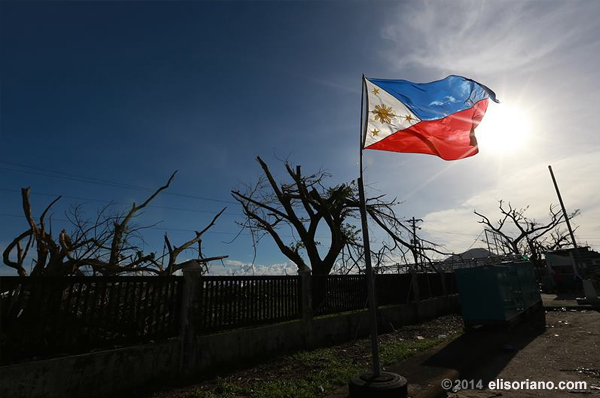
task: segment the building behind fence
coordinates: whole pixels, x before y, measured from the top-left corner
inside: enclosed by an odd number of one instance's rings
[[[194,335],[210,334],[219,331],[283,322],[363,309],[367,307],[366,283],[364,275],[348,275],[306,276],[202,276],[196,279],[191,292],[184,294],[184,284],[190,280],[183,277],[0,277],[0,365],[139,344],[183,336],[186,325],[190,325]],[[375,276],[375,288],[378,306],[404,304],[457,293],[453,273],[427,273],[423,274],[386,274]]]

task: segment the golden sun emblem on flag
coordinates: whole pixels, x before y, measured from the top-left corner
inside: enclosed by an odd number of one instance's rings
[[[371,111],[375,116],[375,120],[377,120],[381,122],[382,123],[390,124],[391,123],[391,119],[396,116],[392,111],[392,107],[387,107],[386,105],[382,104],[380,105],[375,105],[375,109]]]

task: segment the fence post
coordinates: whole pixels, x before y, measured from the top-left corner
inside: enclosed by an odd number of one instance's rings
[[[180,338],[181,349],[180,360],[180,376],[184,378],[193,375],[195,366],[196,352],[194,345],[194,341],[196,336],[196,328],[199,310],[199,301],[202,284],[201,278],[202,270],[198,263],[187,267],[183,269],[183,274],[184,280],[181,307],[181,315]]]
[[[310,270],[299,270],[298,273],[300,275],[301,289],[301,320],[304,339],[304,347],[307,349],[313,346],[313,327],[312,289],[312,279]]]

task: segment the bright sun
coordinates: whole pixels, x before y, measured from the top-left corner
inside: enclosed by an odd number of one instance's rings
[[[501,104],[490,104],[486,113],[479,127],[477,128],[476,133],[479,145],[483,150],[502,154],[516,152],[525,147],[530,138],[532,126],[528,115],[522,110],[507,104],[499,103]]]

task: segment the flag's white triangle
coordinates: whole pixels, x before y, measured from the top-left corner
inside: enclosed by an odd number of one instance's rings
[[[368,97],[367,108],[367,115],[366,134],[364,147],[366,148],[401,130],[405,129],[421,121],[416,115],[412,112],[400,101],[380,87],[365,78]]]

